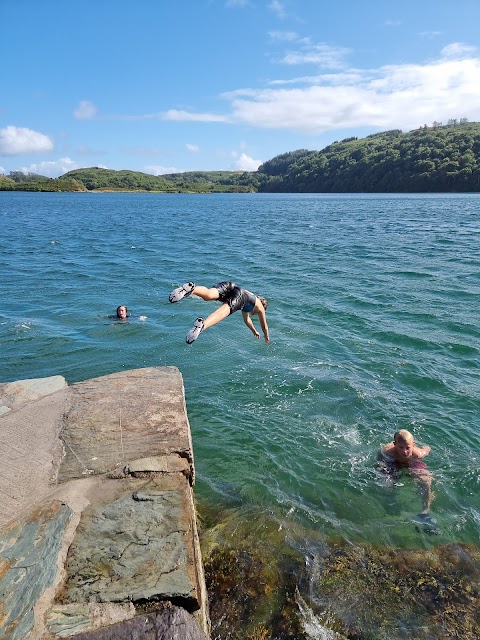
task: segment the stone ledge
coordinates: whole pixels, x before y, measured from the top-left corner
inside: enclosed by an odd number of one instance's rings
[[[67,382],[63,376],[53,376],[49,377],[36,379],[28,379],[7,383],[0,383],[0,417],[12,410],[51,394],[66,388]]]
[[[23,401],[0,417],[0,440],[4,447],[4,467],[0,475],[0,500],[8,509],[0,522],[0,637],[4,640],[53,640],[57,638],[130,638],[130,631],[143,640],[167,637],[205,639],[209,631],[208,607],[192,492],[194,475],[193,452],[181,374],[175,367],[133,370],[82,382],[40,398]],[[118,635],[108,635],[119,624]],[[147,609],[151,612],[147,617],[139,614]],[[171,624],[163,636],[157,635]]]

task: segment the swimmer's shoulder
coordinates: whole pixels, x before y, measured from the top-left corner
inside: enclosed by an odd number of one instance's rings
[[[390,441],[390,443],[380,446],[378,450],[378,457],[383,459],[387,461],[395,461],[394,443]]]

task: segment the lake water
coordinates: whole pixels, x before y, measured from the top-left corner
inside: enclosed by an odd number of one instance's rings
[[[344,539],[419,549],[452,541],[478,543],[480,526],[480,195],[245,194],[199,195],[121,194],[39,194],[0,192],[0,334],[1,356],[0,382],[62,374],[69,383],[132,368],[172,365],[179,368],[184,378],[197,475],[196,494],[213,503],[273,514],[286,529],[303,529],[307,548],[310,535],[337,535]],[[209,314],[216,305],[192,297],[172,306],[168,301],[169,291],[186,281],[210,285],[228,278],[269,299],[270,345],[253,338],[238,313],[207,331],[190,347],[184,337],[197,316]],[[427,465],[434,475],[432,512],[441,531],[439,536],[424,536],[411,521],[420,508],[420,497],[411,478],[389,487],[374,469],[376,450],[400,428],[410,429],[419,443],[432,445]],[[121,303],[134,315],[127,324],[108,318]]]

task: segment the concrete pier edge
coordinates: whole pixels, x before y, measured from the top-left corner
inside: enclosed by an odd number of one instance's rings
[[[53,640],[57,638],[100,640],[136,637],[203,640],[209,637],[208,603],[197,528],[193,491],[195,475],[192,438],[187,415],[183,379],[176,367],[154,367],[120,372],[68,385],[62,376],[0,383],[0,449],[3,464],[0,473],[0,637],[6,640]]]

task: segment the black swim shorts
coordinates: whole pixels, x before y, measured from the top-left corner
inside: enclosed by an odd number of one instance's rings
[[[249,299],[249,293],[244,289],[240,287],[233,282],[227,281],[219,283],[213,286],[219,291],[219,299],[222,303],[230,305],[230,314],[242,309]]]

